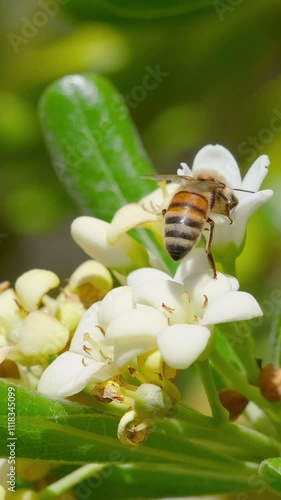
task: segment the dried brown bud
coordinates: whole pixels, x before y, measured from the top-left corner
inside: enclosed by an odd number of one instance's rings
[[[5,359],[0,365],[0,378],[18,379],[20,378],[20,374],[17,366],[15,362],[11,361],[12,360]]]
[[[103,403],[107,404],[113,401],[120,402],[124,402],[124,396],[122,392],[122,387],[121,385],[123,381],[120,376],[115,378],[109,379],[102,383],[98,385],[96,385],[91,394],[97,399]]]
[[[144,442],[148,437],[150,433],[150,425],[154,422],[147,419],[139,419],[133,409],[124,414],[119,423],[117,433],[119,439],[122,443],[133,446],[136,446]]]
[[[229,413],[229,420],[231,421],[235,420],[242,414],[248,403],[248,399],[243,396],[242,394],[237,391],[229,389],[225,389],[219,392],[219,396],[221,403],[224,407]]]
[[[281,402],[281,368],[277,367],[272,364],[268,364],[263,368],[261,372],[259,384],[261,392],[266,399],[273,402]]]

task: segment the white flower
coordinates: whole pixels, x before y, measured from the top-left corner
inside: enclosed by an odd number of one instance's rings
[[[165,362],[174,369],[183,369],[188,367],[206,351],[211,340],[211,326],[218,323],[249,319],[263,315],[256,301],[250,294],[238,291],[239,282],[234,278],[218,273],[218,277],[215,281],[210,270],[195,272],[184,278],[188,265],[185,258],[178,269],[176,280],[156,269],[146,268],[134,271],[128,277],[128,286],[121,286],[110,291],[101,302],[95,303],[84,315],[76,331],[68,351],[59,356],[44,372],[39,383],[38,390],[50,395],[63,397],[72,395],[82,390],[86,385],[100,383],[119,373],[126,373],[129,367],[136,367],[136,358],[145,353],[149,353],[158,348]],[[196,270],[202,258],[202,250],[197,250],[191,259]]]
[[[67,327],[72,336],[77,327],[79,322],[86,311],[92,304],[102,299],[112,287],[113,283],[112,276],[106,267],[97,261],[89,260],[80,264],[70,277],[67,284],[62,290],[56,299],[45,296],[43,301],[49,312],[59,320],[63,325]]]
[[[216,175],[223,176],[226,180],[228,184],[233,190],[238,200],[238,204],[232,211],[231,216],[234,223],[230,225],[228,219],[224,216],[213,214],[211,216],[216,223],[214,232],[213,247],[223,247],[232,242],[238,247],[242,244],[246,229],[247,221],[253,213],[273,195],[273,190],[268,190],[258,191],[264,179],[268,172],[267,168],[270,162],[268,156],[264,155],[260,156],[252,165],[242,181],[239,167],[234,157],[227,149],[220,145],[207,145],[200,150],[195,157],[191,171],[186,164],[182,164],[182,169],[178,169],[178,175],[183,175],[196,176],[202,172],[207,172],[216,177]],[[247,192],[235,191],[235,189],[240,189],[253,192]]]
[[[90,307],[84,315],[77,328],[71,343],[70,349],[59,356],[44,372],[39,381],[38,387],[38,391],[53,397],[62,397],[70,396],[79,392],[88,384],[101,382],[115,375],[118,371],[113,362],[113,351],[111,347],[106,345],[101,327],[97,326],[99,323],[98,315],[99,301]]]
[[[168,276],[164,277],[162,272],[157,279],[154,269],[143,269],[132,272],[128,278],[128,284],[133,284],[133,298],[136,303],[148,305],[161,313],[167,320],[166,328],[159,328],[156,340],[158,347],[164,359],[169,366],[180,369],[187,368],[205,351],[210,339],[210,325],[226,322],[249,319],[262,315],[262,311],[256,301],[250,294],[238,291],[238,281],[234,278],[218,273],[218,277],[215,281],[210,270],[200,273],[196,272],[185,278],[182,285]],[[117,328],[114,332],[114,338],[122,339],[122,329]],[[126,323],[126,315],[123,315],[123,322]],[[109,335],[113,338],[113,332]],[[178,276],[182,273],[180,269]],[[135,331],[131,330],[133,336]],[[115,360],[118,365],[118,359]]]
[[[1,335],[0,348],[0,362],[3,362],[6,357],[14,361],[27,366],[46,363],[48,356],[56,353],[62,350],[68,341],[69,333],[68,329],[46,311],[42,309],[38,310],[44,298],[50,289],[58,286],[59,282],[59,278],[53,273],[49,271],[40,269],[34,269],[25,273],[18,278],[15,285],[15,290],[9,288],[0,293],[0,331]]]
[[[110,224],[96,218],[87,216],[81,216],[74,220],[71,227],[71,234],[76,243],[91,257],[101,262],[108,268],[116,270],[122,274],[128,274],[132,269],[149,264],[147,252],[144,247],[131,237],[124,233],[119,236],[112,242],[108,240],[108,235]]]
[[[239,204],[230,212],[234,223],[230,225],[227,216],[210,213],[211,217],[215,222],[215,226],[212,247],[223,250],[229,243],[234,243],[235,247],[239,248],[243,242],[248,219],[256,210],[272,196],[272,190],[258,191],[268,171],[269,160],[266,155],[260,156],[254,163],[242,181],[238,163],[227,149],[220,145],[207,145],[198,152],[194,160],[192,170],[185,163],[181,164],[182,168],[178,169],[177,174],[194,177],[206,172],[215,177],[224,178],[229,186],[233,189]],[[163,244],[163,223],[162,208],[167,209],[172,197],[179,188],[179,184],[171,183],[164,187],[159,188],[135,204],[130,204],[123,207],[116,213],[108,230],[108,240],[112,243],[126,232],[135,227],[145,227],[152,230],[159,242]],[[252,192],[235,191],[235,189],[241,189]]]

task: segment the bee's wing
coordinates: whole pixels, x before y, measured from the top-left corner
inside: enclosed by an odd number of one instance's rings
[[[142,175],[141,178],[153,180],[168,181],[170,181],[176,183],[184,183],[189,182],[187,183],[194,181],[193,177],[183,176],[179,176],[175,174],[174,175],[170,175],[162,174],[164,175],[158,174],[154,175]]]
[[[163,181],[170,181],[175,183],[180,184],[189,189],[195,189],[200,192],[210,192],[214,190],[218,186],[218,182],[214,179],[215,180],[201,178],[197,179],[189,176],[169,175],[165,175],[158,174],[154,175],[143,175],[140,177],[147,179]]]

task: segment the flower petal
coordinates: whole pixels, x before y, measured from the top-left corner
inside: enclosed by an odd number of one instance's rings
[[[273,190],[263,190],[244,197],[239,203],[232,214],[233,222],[232,226],[227,221],[221,221],[222,217],[212,217],[215,221],[214,239],[213,240],[212,247],[218,246],[222,247],[227,245],[228,243],[233,242],[238,247],[240,246],[244,238],[246,227],[248,220],[253,213],[273,195]]]
[[[120,236],[113,246],[108,243],[108,232],[110,224],[101,220],[92,217],[82,216],[74,220],[71,227],[71,234],[78,245],[91,257],[102,263],[107,267],[119,270],[126,269],[131,270],[135,267],[144,266],[148,265],[148,259],[146,249],[134,239],[126,234]]]
[[[248,190],[256,192],[260,187],[262,183],[268,172],[267,168],[270,163],[269,157],[266,155],[261,155],[253,164],[248,171],[245,176],[242,183],[242,189]]]
[[[18,336],[22,323],[25,313],[22,312],[17,303],[17,298],[13,289],[8,289],[0,294],[0,332],[10,340],[11,342],[16,343],[18,340]]]
[[[163,271],[157,269],[151,268],[141,268],[143,269],[138,269],[130,273],[127,278],[127,282],[128,286],[134,288],[147,282],[152,280],[159,279],[163,279],[170,280],[172,279],[170,275],[169,275]]]
[[[114,345],[114,361],[117,366],[122,366],[138,355],[151,350],[156,347],[156,338],[159,331],[167,325],[167,320],[159,311],[147,306],[143,306],[120,316],[111,322],[106,331],[106,338],[109,344]]]
[[[242,184],[240,172],[238,165],[232,154],[227,149],[220,145],[207,145],[200,150],[195,157],[192,169],[193,177],[202,171],[220,175],[221,175],[227,180],[231,187],[240,188]]]
[[[186,315],[185,304],[183,300],[184,288],[181,284],[176,282],[171,279],[167,280],[159,279],[146,282],[136,287],[133,293],[133,299],[135,303],[138,303],[153,307],[167,317],[171,323],[184,323]]]
[[[135,203],[131,203],[126,205],[117,211],[114,216],[108,230],[108,244],[114,244],[122,234],[127,233],[131,229],[140,226],[144,225],[147,223],[154,222],[158,220],[158,216],[154,214],[143,209],[140,204]]]
[[[255,298],[250,294],[246,292],[235,291],[231,291],[222,296],[222,297],[211,305],[206,311],[203,318],[200,322],[201,325],[209,325],[242,320],[248,320],[253,318],[262,316],[263,313]]]
[[[130,337],[120,339],[115,343],[114,348],[114,361],[117,366],[121,367],[129,363],[133,360],[139,355],[150,351],[156,347],[156,337],[148,336],[141,336],[137,338],[137,342],[133,341]]]
[[[96,289],[99,294],[99,300],[105,296],[108,291],[112,288],[113,282],[111,274],[105,266],[99,262],[91,260],[88,260],[80,265],[72,274],[69,280],[68,286],[71,291],[77,290],[79,296],[79,287],[85,284],[90,284]]]
[[[202,248],[193,248],[181,261],[174,276],[174,280],[183,283],[186,277],[193,273],[197,273],[202,272],[206,270],[207,271],[210,269],[207,258],[205,250]]]
[[[14,346],[3,346],[5,347],[0,347],[0,364],[2,363],[14,348]]]
[[[86,385],[91,382],[98,382],[103,381],[112,376],[113,376],[116,371],[113,366],[109,365],[105,362],[98,362],[88,359],[87,357],[86,364],[83,363],[83,356],[69,351],[59,356],[44,372],[39,380],[38,391],[47,395],[54,397],[61,397],[61,398],[73,395],[83,390]]]
[[[109,341],[129,337],[133,343],[138,336],[150,336],[154,337],[157,336],[158,332],[167,325],[167,320],[160,312],[149,306],[144,306],[132,310],[115,318],[109,325],[106,332],[106,337]]]
[[[184,280],[184,286],[195,307],[195,314],[201,316],[203,311],[208,308],[221,297],[232,290],[232,282],[224,274],[217,272],[217,279],[213,279],[213,272],[209,270],[204,273],[194,273],[192,274]]]
[[[130,266],[130,259],[124,250],[108,244],[107,235],[110,224],[93,217],[83,216],[75,219],[72,224],[71,231],[72,236],[77,244],[92,258],[102,262],[105,266],[109,267]]]
[[[97,310],[98,322],[99,325],[106,329],[107,327],[115,318],[132,310],[134,306],[132,297],[133,291],[130,287],[122,286],[123,287],[118,287],[110,291],[99,305]]]
[[[47,313],[40,311],[30,312],[23,322],[18,343],[18,348],[25,356],[44,356],[57,353],[65,347],[69,337],[69,332],[58,320]]]
[[[55,317],[68,329],[71,334],[73,334],[86,311],[86,310],[76,295],[71,295],[70,297],[66,297],[65,300],[60,303],[58,309],[55,314]]]
[[[165,362],[170,366],[177,369],[184,369],[190,366],[203,352],[206,348],[211,335],[209,330],[205,327],[195,325],[191,325],[177,324],[179,325],[168,326],[160,332],[157,338],[158,346]]]
[[[85,343],[84,338],[85,333],[89,333],[92,338],[97,342],[104,342],[104,336],[99,327],[97,327],[98,323],[97,311],[100,303],[98,302],[94,304],[86,311],[78,325],[75,332],[70,345],[70,351],[81,354],[82,356],[86,356],[85,352],[83,347]]]
[[[33,269],[21,275],[17,280],[15,284],[15,290],[19,301],[22,306],[25,310],[29,312],[37,310],[43,298],[51,289],[55,288],[59,285],[60,281],[57,275],[51,271],[40,269]]]
[[[186,163],[182,162],[180,163],[181,167],[182,168],[178,168],[177,171],[177,175],[182,176],[188,176],[192,177],[193,176],[192,171],[188,166]]]

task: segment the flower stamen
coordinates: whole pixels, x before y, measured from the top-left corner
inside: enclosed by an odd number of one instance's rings
[[[105,337],[105,333],[106,333],[104,329],[99,325],[95,325],[97,329],[98,328],[101,332]]]
[[[208,303],[208,299],[207,295],[204,294],[203,297],[204,297],[204,301],[202,307],[202,309],[205,309],[207,307]]]
[[[172,314],[175,309],[175,308],[170,307],[166,305],[163,303],[162,304],[162,308],[166,310],[168,312]]]

